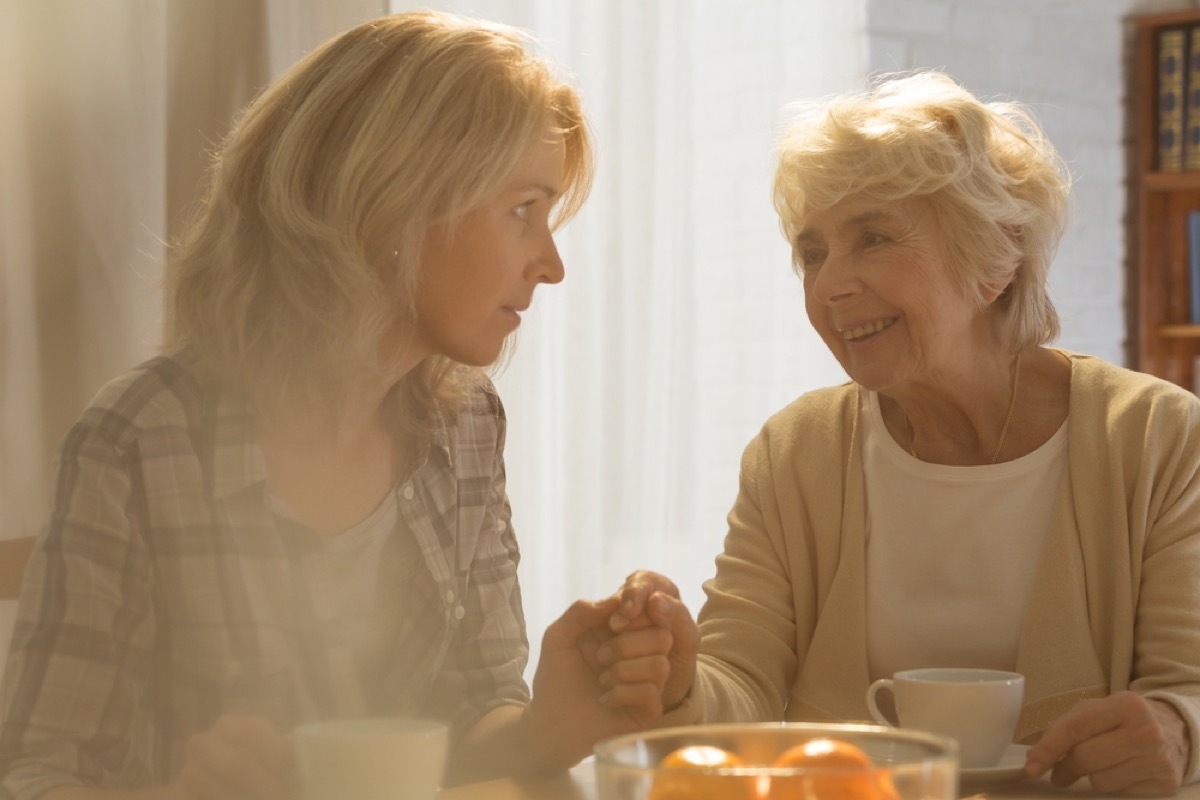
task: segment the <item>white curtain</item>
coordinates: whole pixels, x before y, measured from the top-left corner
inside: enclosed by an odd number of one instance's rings
[[[145,4],[144,13],[122,15],[96,3],[36,3],[7,0],[0,23],[0,51],[4,52],[0,186],[0,283],[3,335],[0,363],[3,459],[0,475],[0,504],[6,537],[33,532],[46,505],[45,477],[53,444],[64,432],[64,420],[77,414],[83,399],[114,365],[138,358],[157,337],[155,281],[164,203],[164,83],[161,70],[146,67],[164,60],[166,12],[157,4]],[[141,51],[141,60],[111,56]],[[161,98],[155,105],[145,103],[147,95]]]
[[[163,246],[195,193],[207,152],[225,132],[233,116],[266,81],[320,41],[342,29],[386,11],[383,0],[0,0],[0,539],[32,534],[43,524],[48,506],[50,464],[59,440],[103,382],[154,353],[160,340],[161,310],[159,287]],[[0,603],[0,653],[7,646],[12,604]]]
[[[507,459],[514,524],[522,545],[521,579],[533,648],[544,629],[573,599],[607,596],[635,568],[653,568],[672,577],[695,612],[725,534],[725,516],[735,496],[740,452],[768,415],[800,392],[846,379],[804,318],[801,286],[790,270],[788,247],[780,235],[770,201],[772,133],[780,106],[789,100],[856,87],[862,80],[862,4],[799,0],[745,0],[736,4],[703,0],[486,0],[410,3],[393,0],[393,10],[430,6],[500,20],[532,31],[547,55],[576,75],[598,141],[599,173],[592,199],[558,238],[567,270],[564,284],[541,288],[522,328],[515,358],[496,378],[510,420]]]
[[[342,29],[385,11],[385,0],[81,0],[0,0],[0,213],[0,538],[31,534],[42,523],[48,498],[47,474],[54,449],[72,421],[104,381],[153,353],[160,339],[161,311],[159,284],[163,245],[195,194],[207,156],[236,113],[266,81],[320,41]]]

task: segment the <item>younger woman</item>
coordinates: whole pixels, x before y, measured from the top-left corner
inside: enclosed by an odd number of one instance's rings
[[[590,144],[578,97],[508,29],[430,12],[376,19],[336,37],[304,59],[250,104],[213,164],[210,188],[187,234],[172,252],[168,278],[169,348],[106,386],[63,441],[50,520],[27,570],[4,686],[0,738],[0,795],[21,800],[134,796],[264,800],[292,796],[293,780],[285,733],[300,722],[325,718],[408,715],[451,723],[454,779],[569,766],[588,753],[595,738],[645,724],[659,715],[667,640],[650,628],[622,634],[623,665],[603,673],[595,656],[616,601],[575,604],[547,633],[532,701],[522,676],[528,649],[517,579],[518,551],[505,490],[503,408],[481,368],[496,361],[539,287],[564,278],[552,233],[586,198],[592,173]]]

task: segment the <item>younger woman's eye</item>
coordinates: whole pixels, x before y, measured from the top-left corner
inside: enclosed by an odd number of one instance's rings
[[[519,205],[514,208],[514,212],[520,219],[528,221],[530,211],[533,201],[529,201]]]

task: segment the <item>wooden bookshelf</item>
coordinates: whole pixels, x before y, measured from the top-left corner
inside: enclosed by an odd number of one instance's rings
[[[1176,12],[1130,17],[1132,30],[1128,106],[1131,116],[1128,132],[1131,136],[1129,214],[1130,318],[1130,336],[1136,368],[1194,390],[1198,376],[1194,372],[1200,352],[1200,325],[1192,324],[1189,303],[1189,283],[1187,213],[1200,208],[1200,170],[1161,171],[1157,170],[1158,96],[1158,33],[1165,28],[1200,25],[1200,7]]]

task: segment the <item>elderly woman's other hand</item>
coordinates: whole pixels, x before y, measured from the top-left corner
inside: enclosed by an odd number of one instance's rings
[[[1173,794],[1181,787],[1190,747],[1187,725],[1172,706],[1164,701],[1149,699],[1131,691],[1123,691],[1105,698],[1082,701],[1052,724],[1027,754],[1026,773],[1031,777],[1040,777],[1050,770],[1050,780],[1056,786],[1065,787],[1086,776],[1097,791],[1149,796]]]

